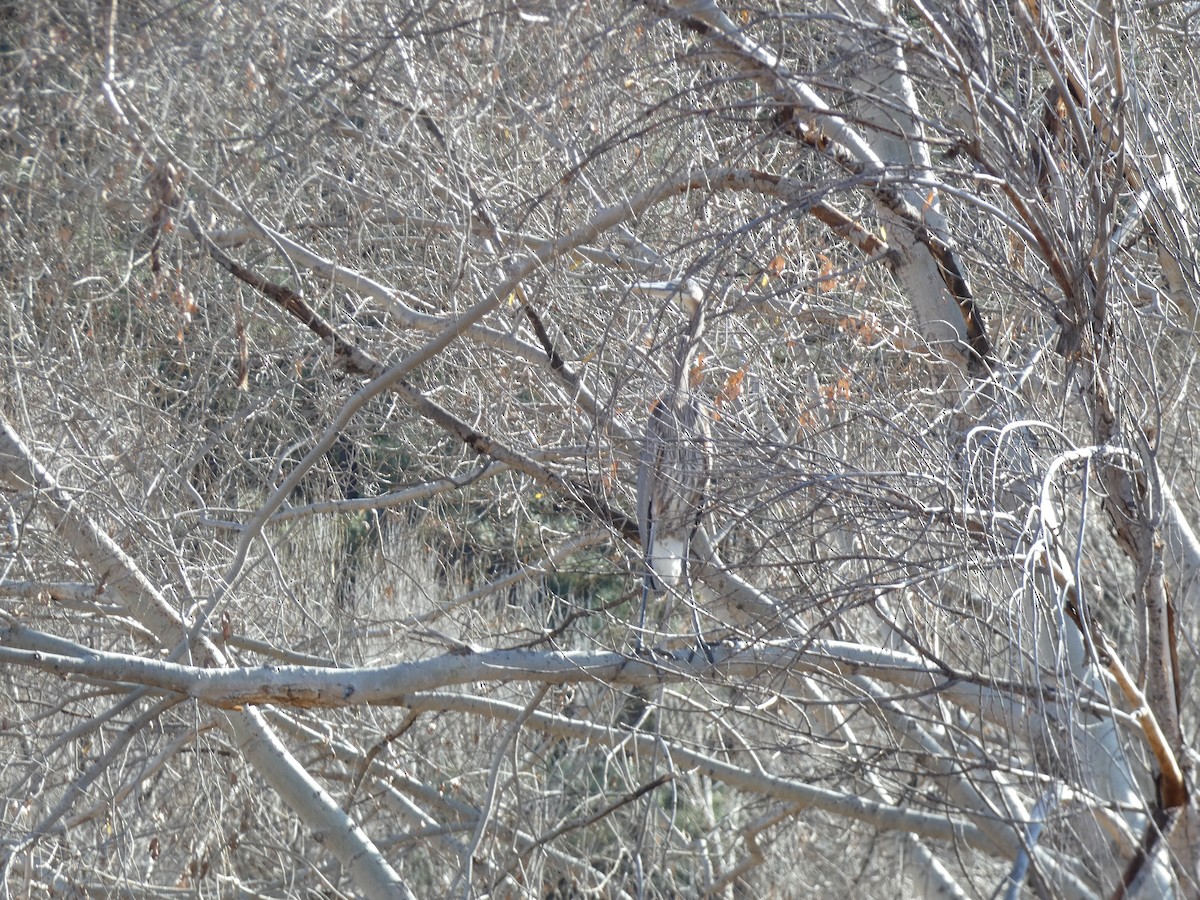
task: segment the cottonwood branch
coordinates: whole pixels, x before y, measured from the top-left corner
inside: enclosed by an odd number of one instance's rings
[[[969,368],[980,375],[989,367],[992,348],[957,250],[951,243],[949,235],[932,229],[921,209],[900,190],[889,185],[883,179],[887,166],[866,140],[811,87],[787,68],[775,53],[740,29],[712,0],[677,2],[670,0],[645,0],[645,5],[654,12],[679,21],[706,36],[711,43],[707,55],[730,64],[756,83],[780,108],[778,120],[783,130],[808,148],[862,179],[875,204],[907,229],[914,240],[925,248],[935,264],[957,316],[955,322],[948,311],[944,317],[961,340]]]
[[[0,632],[0,662],[113,685],[136,684],[184,695],[218,708],[236,708],[257,703],[306,707],[340,707],[395,703],[406,695],[468,683],[588,684],[596,682],[635,686],[690,682],[700,677],[719,675],[746,684],[783,672],[836,678],[865,677],[894,686],[906,694],[932,694],[997,723],[1008,723],[1027,714],[1020,695],[1052,702],[1058,700],[1054,688],[1012,684],[996,685],[996,680],[932,665],[913,654],[838,641],[790,641],[714,644],[707,655],[694,649],[656,652],[637,657],[611,652],[581,651],[484,650],[468,647],[425,660],[374,667],[332,668],[305,666],[270,666],[216,669],[91,649],[14,624]],[[1104,698],[1082,698],[1082,704],[1100,708]]]

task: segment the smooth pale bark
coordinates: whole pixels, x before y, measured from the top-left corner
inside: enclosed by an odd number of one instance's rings
[[[924,691],[1001,726],[1027,716],[1027,705],[1014,697],[1014,685],[1006,692],[984,685],[984,677],[941,669],[913,654],[840,641],[814,640],[713,644],[706,654],[693,647],[634,658],[617,652],[496,650],[464,645],[434,658],[383,666],[334,668],[323,666],[288,665],[241,668],[213,668],[96,650],[15,626],[0,631],[0,662],[117,684],[134,683],[187,696],[218,708],[270,703],[333,708],[400,702],[410,694],[470,683],[530,682],[540,684],[584,684],[600,681],[610,684],[643,686],[691,682],[713,672],[747,682],[784,673],[843,678],[858,676],[893,685],[898,692]],[[1092,699],[1094,710],[1104,695],[1098,692]],[[1040,693],[1032,683],[1026,689],[1032,696]]]
[[[1164,548],[1165,564],[1174,585],[1178,608],[1192,614],[1200,610],[1200,542],[1186,514],[1180,506],[1167,478],[1160,473],[1158,487],[1163,497],[1164,519]]]
[[[898,257],[897,276],[914,307],[918,332],[939,354],[964,366],[971,362],[966,347],[976,345],[976,336],[958,299],[950,291],[940,263],[931,250],[933,242],[941,246],[946,257],[956,256],[933,190],[923,194],[912,185],[928,181],[929,156],[916,125],[916,101],[898,46],[887,52],[884,67],[878,70],[873,88],[897,92],[885,98],[891,106],[881,123],[894,130],[898,125],[893,111],[900,108],[899,124],[905,135],[880,148],[875,146],[876,134],[869,138],[831,107],[818,92],[788,69],[774,52],[741,29],[711,0],[688,0],[674,3],[652,2],[647,5],[663,14],[704,24],[716,55],[752,79],[782,107],[790,110],[803,124],[805,143],[821,148],[858,177],[888,229],[889,242]]]
[[[913,209],[920,211],[924,224],[943,244],[954,246],[937,189],[917,187],[937,183],[921,121],[918,101],[900,42],[887,36],[886,28],[896,13],[885,0],[861,0],[844,5],[854,16],[879,29],[861,31],[852,38],[842,35],[843,48],[852,40],[869,41],[868,52],[853,53],[862,64],[855,68],[856,118],[862,122],[864,135],[883,169],[896,184],[896,190]],[[905,296],[909,299],[920,332],[928,342],[942,349],[970,342],[961,311],[946,284],[936,259],[912,237],[911,227],[886,205],[880,205],[877,210],[887,229],[890,244],[901,256],[895,272]]]

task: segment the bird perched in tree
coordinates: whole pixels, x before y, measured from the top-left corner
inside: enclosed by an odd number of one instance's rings
[[[691,371],[704,329],[704,292],[695,281],[688,279],[681,282],[642,283],[634,288],[643,295],[672,299],[690,318],[676,349],[670,386],[652,405],[640,456],[637,483],[637,516],[646,569],[639,623],[638,644],[640,648],[644,631],[648,596],[668,592],[688,592],[691,588],[690,543],[703,517],[711,471],[711,449],[706,416],[691,385]],[[695,603],[690,604],[697,637],[702,635]]]

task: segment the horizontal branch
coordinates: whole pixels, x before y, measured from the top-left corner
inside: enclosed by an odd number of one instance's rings
[[[187,696],[218,708],[236,708],[260,703],[306,707],[338,707],[396,703],[407,695],[470,683],[499,683],[524,681],[536,684],[605,683],[616,685],[643,686],[691,681],[705,675],[722,675],[743,683],[782,671],[842,679],[854,676],[868,677],[912,692],[931,693],[994,721],[1008,721],[1025,716],[1025,705],[1015,697],[982,684],[982,679],[927,664],[915,655],[839,641],[782,641],[749,646],[732,642],[710,645],[711,660],[692,649],[633,656],[612,652],[576,651],[487,650],[464,646],[432,659],[374,667],[336,668],[291,665],[213,669],[91,649],[17,625],[0,631],[0,662],[34,668],[63,676],[112,683],[142,685]],[[1046,688],[1028,688],[1044,695]]]

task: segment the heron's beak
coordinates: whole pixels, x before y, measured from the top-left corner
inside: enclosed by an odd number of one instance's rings
[[[695,312],[704,299],[704,291],[695,280],[689,278],[681,281],[641,282],[632,286],[632,290],[644,296],[660,299],[671,299],[690,314]]]

